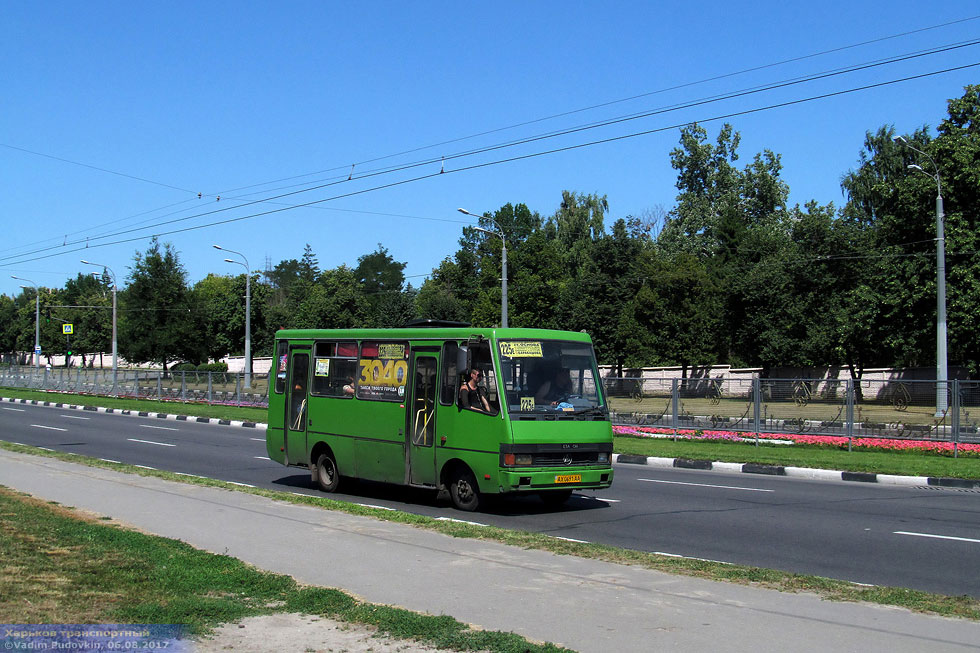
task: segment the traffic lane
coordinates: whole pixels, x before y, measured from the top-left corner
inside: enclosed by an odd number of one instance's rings
[[[974,557],[980,550],[975,542],[978,522],[969,523],[980,502],[980,493],[802,480],[680,470],[662,470],[656,474],[689,484],[658,483],[661,492],[646,495],[636,487],[642,474],[650,475],[650,467],[636,474],[621,474],[618,467],[616,488],[627,504],[647,499],[646,510],[630,514],[614,527],[606,526],[607,540],[619,546],[812,574],[871,584],[903,586],[951,594],[980,594],[975,574],[963,576],[956,564],[950,564],[949,555]],[[909,541],[914,537],[896,535],[898,531],[914,530],[910,527],[947,536],[960,536],[965,540],[933,539],[929,544]],[[743,487],[776,490],[746,499],[743,492],[715,486]],[[948,514],[945,523],[929,517],[929,511]],[[907,507],[910,512],[926,512],[915,519],[901,512]],[[627,497],[639,492],[634,501]]]
[[[7,440],[44,448],[158,469],[219,478],[239,482],[246,482],[252,468],[271,463],[265,456],[265,439],[255,436],[263,431],[187,421],[98,413],[92,410],[76,415],[73,411],[40,406],[23,412],[0,410],[0,427]]]
[[[77,411],[69,409],[27,405],[22,407],[0,407],[0,425],[6,432],[10,432],[12,425],[37,422],[37,427],[55,431],[59,428],[66,429],[72,426],[73,432],[82,434],[88,443],[93,445],[110,444],[122,435],[156,433],[174,442],[185,442],[197,445],[222,448],[232,448],[240,442],[242,430],[261,437],[264,443],[264,431],[260,429],[245,429],[241,427],[221,426],[189,420],[179,420],[104,413],[93,411]]]

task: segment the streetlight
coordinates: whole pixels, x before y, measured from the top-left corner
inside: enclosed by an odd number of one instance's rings
[[[252,369],[251,348],[250,325],[250,268],[247,259],[244,254],[215,244],[213,247],[218,250],[225,251],[238,255],[244,260],[244,263],[234,260],[226,258],[225,262],[242,265],[246,271],[246,304],[245,309],[246,313],[245,330],[245,376],[244,387],[251,390],[251,377]]]
[[[466,215],[480,219],[486,219],[493,223],[497,228],[498,232],[491,231],[480,227],[474,227],[475,230],[488,234],[500,237],[502,241],[502,266],[501,287],[502,291],[501,308],[501,324],[502,328],[508,328],[508,320],[507,279],[507,254],[506,241],[502,227],[496,221],[491,218],[474,214],[463,208],[457,208],[458,211]]]
[[[90,265],[103,268],[103,270],[108,270],[112,278],[112,353],[113,395],[117,394],[118,374],[117,328],[117,278],[113,270],[104,264],[95,263],[85,260],[80,260],[82,264]]]
[[[35,345],[34,349],[35,363],[36,370],[39,370],[40,362],[39,322],[39,288],[37,284],[31,280],[11,275],[11,279],[26,281],[30,283],[34,286],[36,297],[35,333]],[[21,288],[28,288],[25,286],[21,286]]]
[[[936,212],[937,247],[937,364],[936,417],[943,417],[948,409],[947,376],[947,335],[946,312],[945,271],[945,249],[943,200],[941,192],[941,181],[938,166],[929,154],[917,148],[907,141],[904,136],[899,136],[895,140],[927,158],[935,169],[935,175],[930,174],[918,165],[914,164],[907,165],[908,169],[916,170],[934,179],[937,185]]]

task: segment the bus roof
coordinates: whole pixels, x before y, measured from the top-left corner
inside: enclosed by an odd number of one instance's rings
[[[464,340],[476,337],[487,339],[523,339],[562,340],[584,342],[591,342],[590,334],[583,332],[522,328],[497,328],[455,327],[451,328],[435,327],[409,327],[411,328],[353,329],[286,329],[277,331],[275,337],[279,340],[354,339],[363,340],[386,339],[414,340],[421,339],[452,340]]]

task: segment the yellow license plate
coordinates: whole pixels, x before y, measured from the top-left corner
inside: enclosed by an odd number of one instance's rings
[[[555,484],[573,483],[577,483],[581,482],[582,478],[581,474],[575,474],[571,475],[557,475],[555,478]]]

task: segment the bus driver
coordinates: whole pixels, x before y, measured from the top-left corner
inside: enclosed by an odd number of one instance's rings
[[[473,367],[470,371],[468,380],[462,384],[459,393],[459,404],[461,408],[483,412],[492,413],[487,397],[487,390],[478,384],[482,374],[479,369]]]

